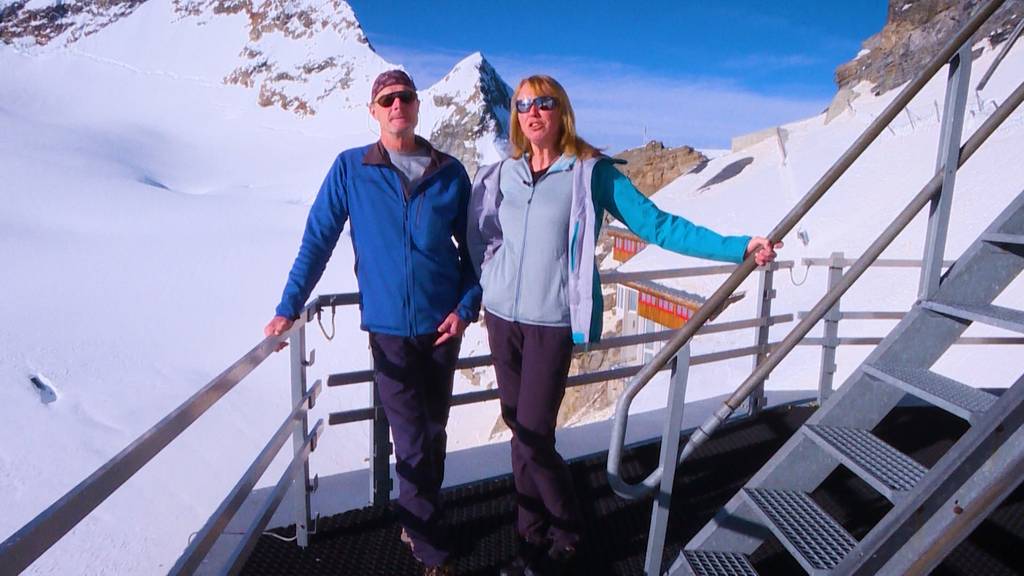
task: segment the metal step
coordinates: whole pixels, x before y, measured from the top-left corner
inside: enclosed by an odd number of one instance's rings
[[[990,304],[954,304],[929,301],[924,301],[920,306],[938,313],[974,322],[978,322],[997,327],[1017,332],[1024,333],[1024,312]]]
[[[686,565],[682,567],[682,572],[674,571],[670,574],[677,574],[689,576],[758,576],[757,573],[744,555],[730,552],[711,552],[699,550],[686,550],[682,553],[686,561]]]
[[[999,244],[1007,244],[1024,245],[1024,235],[1020,234],[1001,233],[995,232],[991,232],[982,234],[981,240],[985,242]]]
[[[794,491],[745,488],[742,493],[753,503],[756,510],[762,514],[769,528],[809,574],[822,574],[838,565],[857,544],[856,540],[840,525],[818,506],[806,493]]]
[[[897,502],[910,490],[914,488],[927,471],[926,468],[898,450],[887,444],[867,430],[808,424],[805,428],[809,437],[842,462],[847,467],[892,502]]]
[[[865,364],[862,368],[864,373],[881,381],[897,387],[932,404],[973,423],[981,415],[996,401],[996,396],[971,387],[957,381],[924,369],[882,364],[875,365]]]

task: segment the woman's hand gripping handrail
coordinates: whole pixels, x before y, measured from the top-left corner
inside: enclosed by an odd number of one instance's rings
[[[642,370],[634,376],[617,402],[609,448],[607,471],[610,487],[621,497],[631,499],[641,498],[653,492],[660,482],[661,470],[656,470],[638,484],[629,484],[622,479],[619,473],[630,404],[639,392],[671,359],[714,314],[757,266],[751,254],[726,280],[694,315]],[[927,83],[952,57],[1006,0],[989,0],[943,49],[937,53],[920,74],[910,82],[774,229],[766,238],[773,244],[782,240]],[[759,368],[715,415],[691,437],[680,458],[681,463],[703,440],[694,443],[696,437],[709,435],[730,415],[751,390],[743,390],[755,375],[768,373]],[[982,130],[1000,114],[998,110],[964,146],[960,164],[975,150],[967,148],[974,142],[974,149],[981,143],[976,138],[982,135]],[[1005,108],[1014,99],[1012,95],[1000,108]],[[774,355],[762,367],[768,366]]]

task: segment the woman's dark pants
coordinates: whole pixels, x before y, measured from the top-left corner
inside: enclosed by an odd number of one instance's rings
[[[558,411],[564,395],[573,346],[570,327],[552,327],[510,322],[490,314],[487,318],[489,342],[497,378],[502,416],[512,432],[511,456],[517,499],[517,531],[521,537],[537,545],[547,540],[558,546],[575,546],[580,537],[581,516],[568,467],[555,448],[555,430]]]

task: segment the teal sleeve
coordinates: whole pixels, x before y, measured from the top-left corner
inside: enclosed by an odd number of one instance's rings
[[[595,202],[624,224],[634,233],[645,241],[678,253],[706,259],[738,263],[743,261],[751,236],[723,236],[707,228],[694,224],[685,218],[662,211],[636,188],[630,180],[609,161],[601,161],[595,166],[592,179],[592,186]]]

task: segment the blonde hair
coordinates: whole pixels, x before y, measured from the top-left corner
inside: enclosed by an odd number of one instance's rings
[[[558,102],[557,107],[561,120],[561,135],[559,141],[559,151],[564,154],[574,155],[582,159],[587,159],[600,155],[600,151],[580,137],[576,132],[574,112],[565,89],[552,77],[545,75],[533,75],[521,80],[513,94],[510,110],[510,136],[511,156],[517,160],[530,150],[531,145],[524,133],[520,124],[516,110],[515,103],[524,87],[528,87],[537,95],[547,95],[554,96]]]

